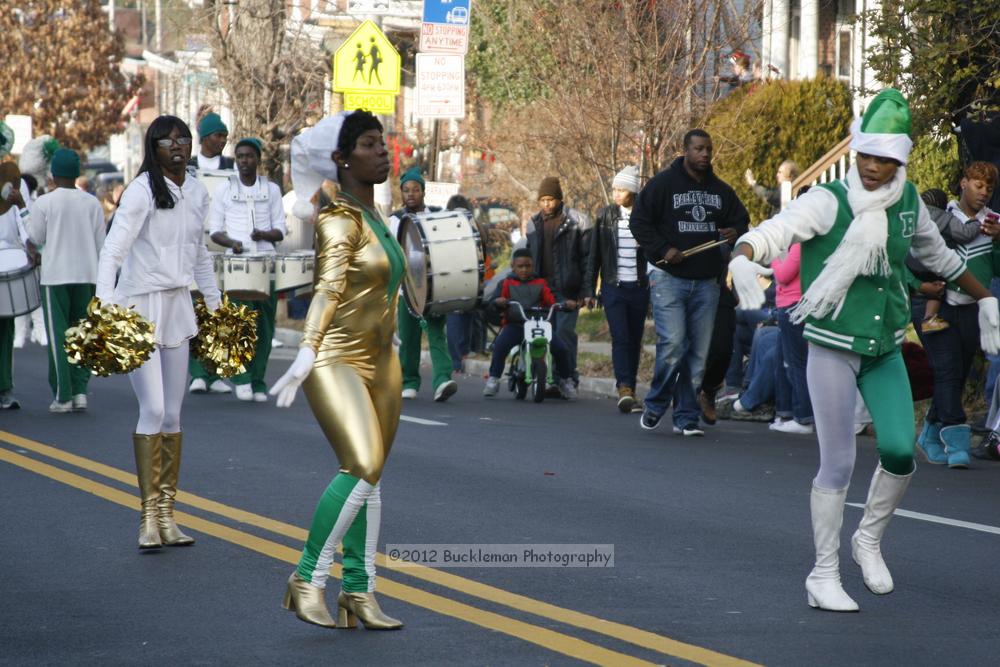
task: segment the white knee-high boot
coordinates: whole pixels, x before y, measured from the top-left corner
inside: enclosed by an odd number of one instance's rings
[[[810,505],[816,557],[814,568],[806,579],[807,600],[811,607],[832,611],[851,612],[858,611],[858,605],[842,588],[839,571],[839,557],[840,535],[847,489],[833,490],[819,488],[813,485],[810,499]]]
[[[895,511],[898,507],[914,473],[902,476],[889,473],[879,464],[874,473],[869,491],[863,516],[858,528],[851,539],[853,559],[862,569],[864,583],[874,594],[886,594],[893,591],[894,584],[880,551],[880,542]]]

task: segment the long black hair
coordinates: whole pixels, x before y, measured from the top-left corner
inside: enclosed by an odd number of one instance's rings
[[[169,190],[163,173],[156,159],[157,141],[168,137],[173,130],[177,128],[181,137],[191,138],[192,134],[187,124],[179,118],[171,115],[163,115],[156,118],[150,125],[146,132],[143,144],[143,160],[138,172],[137,177],[148,171],[155,208],[168,209],[174,207],[174,199]]]

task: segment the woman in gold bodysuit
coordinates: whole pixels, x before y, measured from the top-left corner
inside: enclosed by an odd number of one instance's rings
[[[403,252],[374,206],[374,185],[385,181],[390,170],[380,122],[366,111],[330,116],[295,139],[292,146],[293,180],[297,173],[339,181],[338,198],[320,211],[316,225],[316,255],[314,291],[298,356],[286,374],[271,388],[279,407],[288,407],[302,383],[311,408],[338,459],[341,469],[320,499],[298,567],[289,578],[283,605],[304,621],[326,627],[355,627],[359,618],[367,629],[398,629],[403,624],[383,614],[375,598],[375,552],[378,541],[381,505],[379,480],[400,420],[401,369],[392,345],[399,287],[406,271]],[[324,598],[325,585],[337,546],[343,541],[343,580],[338,602],[338,623],[330,616]]]

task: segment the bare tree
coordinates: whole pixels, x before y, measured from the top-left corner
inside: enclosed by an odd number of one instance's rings
[[[280,178],[282,161],[281,148],[310,118],[322,115],[324,84],[330,73],[330,60],[300,22],[291,22],[286,0],[241,0],[238,4],[214,3],[206,10],[210,21],[214,63],[221,84],[230,99],[237,135],[259,136],[264,143],[263,168],[274,181]]]
[[[730,3],[717,0],[622,0],[612,3],[601,0],[481,0],[477,7],[479,25],[475,33],[479,46],[472,59],[473,99],[491,104],[497,112],[475,128],[474,136],[501,160],[516,180],[534,181],[546,172],[557,173],[569,183],[579,202],[592,206],[609,201],[608,182],[617,170],[627,163],[639,164],[645,177],[660,171],[675,152],[683,133],[699,123],[716,92],[711,77],[720,54],[746,42],[752,14],[735,14]]]

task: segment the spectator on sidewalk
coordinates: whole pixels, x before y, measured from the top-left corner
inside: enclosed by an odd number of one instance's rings
[[[800,280],[801,244],[793,244],[785,256],[774,260],[771,265],[777,285],[776,301],[778,326],[780,334],[778,377],[775,384],[780,388],[779,394],[787,393],[791,403],[791,418],[781,419],[782,415],[771,425],[772,430],[789,433],[810,434],[814,432],[812,407],[807,384],[806,371],[808,344],[804,338],[804,323],[796,324],[791,322],[790,311],[800,301],[802,294]]]
[[[538,192],[538,202],[542,209],[532,216],[527,226],[526,246],[531,253],[533,264],[538,275],[547,281],[558,302],[575,301],[580,299],[583,288],[589,242],[586,218],[579,212],[564,205],[562,188],[558,177],[550,176],[541,181]],[[558,312],[555,318],[556,330],[570,351],[570,369],[574,383],[578,383],[577,364],[578,338],[576,332],[578,313],[577,309],[566,309]]]
[[[976,300],[952,281],[948,286],[940,315],[950,326],[931,335],[925,335],[923,341],[934,371],[934,397],[917,443],[930,463],[945,464],[952,468],[968,468],[971,432],[962,403],[962,392],[975,355],[980,349],[980,326]],[[995,213],[986,206],[998,182],[998,169],[989,162],[972,162],[964,171],[960,182],[961,194],[958,200],[948,203],[948,211],[965,224],[981,230],[974,240],[957,246],[958,256],[963,259],[969,272],[983,285],[989,285],[994,277],[1000,276],[1000,246],[996,243],[1000,235],[1000,224]]]
[[[776,176],[777,185],[773,188],[768,188],[758,183],[751,169],[747,169],[744,175],[746,183],[751,187],[755,195],[769,205],[771,218],[781,211],[781,187],[783,183],[794,181],[800,173],[797,164],[791,160],[786,160],[779,165]]]
[[[412,314],[406,306],[398,307],[398,336],[400,340],[399,354],[403,373],[402,397],[407,400],[416,398],[421,384],[420,369],[421,344],[423,333],[420,319]],[[451,379],[451,363],[445,331],[446,315],[424,315],[432,367],[432,385],[434,389],[433,399],[437,402],[444,402],[458,390],[458,384]],[[400,189],[404,206],[391,215],[389,221],[392,232],[397,233],[401,218],[407,214],[419,214],[441,211],[440,207],[424,205],[425,180],[419,167],[413,167],[403,173],[400,180]]]
[[[557,302],[545,279],[536,276],[530,251],[522,247],[514,252],[512,258],[512,272],[500,283],[490,305],[503,312],[502,328],[494,342],[489,375],[482,394],[486,397],[494,397],[497,393],[507,357],[512,349],[524,340],[524,322],[519,309],[510,307],[510,302],[518,302],[527,315],[530,308],[540,307],[549,308]],[[560,379],[557,386],[562,396],[568,400],[573,400],[578,396],[575,386],[569,375],[569,349],[554,329],[550,347],[551,355]],[[570,300],[563,305],[574,310],[577,304]]]
[[[775,418],[776,410],[788,408],[788,396],[783,396],[779,404],[777,379],[780,362],[780,332],[772,321],[755,330],[746,377],[746,384],[737,399],[721,401],[718,407],[719,418],[746,421],[769,422]]]
[[[717,246],[688,256],[685,252],[709,243],[723,241],[731,245],[749,226],[749,216],[744,206],[731,187],[716,176],[712,169],[713,143],[707,131],[696,129],[686,133],[683,141],[684,155],[676,159],[670,167],[651,179],[638,195],[629,225],[650,264],[649,277],[657,342],[654,376],[641,419],[642,429],[651,430],[657,427],[673,395],[673,388],[679,374],[685,378],[674,411],[674,431],[687,435],[702,435],[696,419],[682,423],[675,417],[699,412],[696,393],[701,384],[719,298],[719,281],[725,270],[724,254]],[[677,373],[682,366],[687,373]]]
[[[598,212],[594,228],[591,233],[583,293],[585,302],[591,307],[597,306],[597,280],[601,280],[600,303],[604,309],[611,337],[612,360],[618,394],[618,409],[623,413],[630,413],[636,405],[635,391],[645,322],[649,303],[649,291],[645,258],[629,227],[629,219],[636,194],[639,190],[640,176],[637,166],[626,166],[614,178],[612,185],[614,203],[603,208]]]

